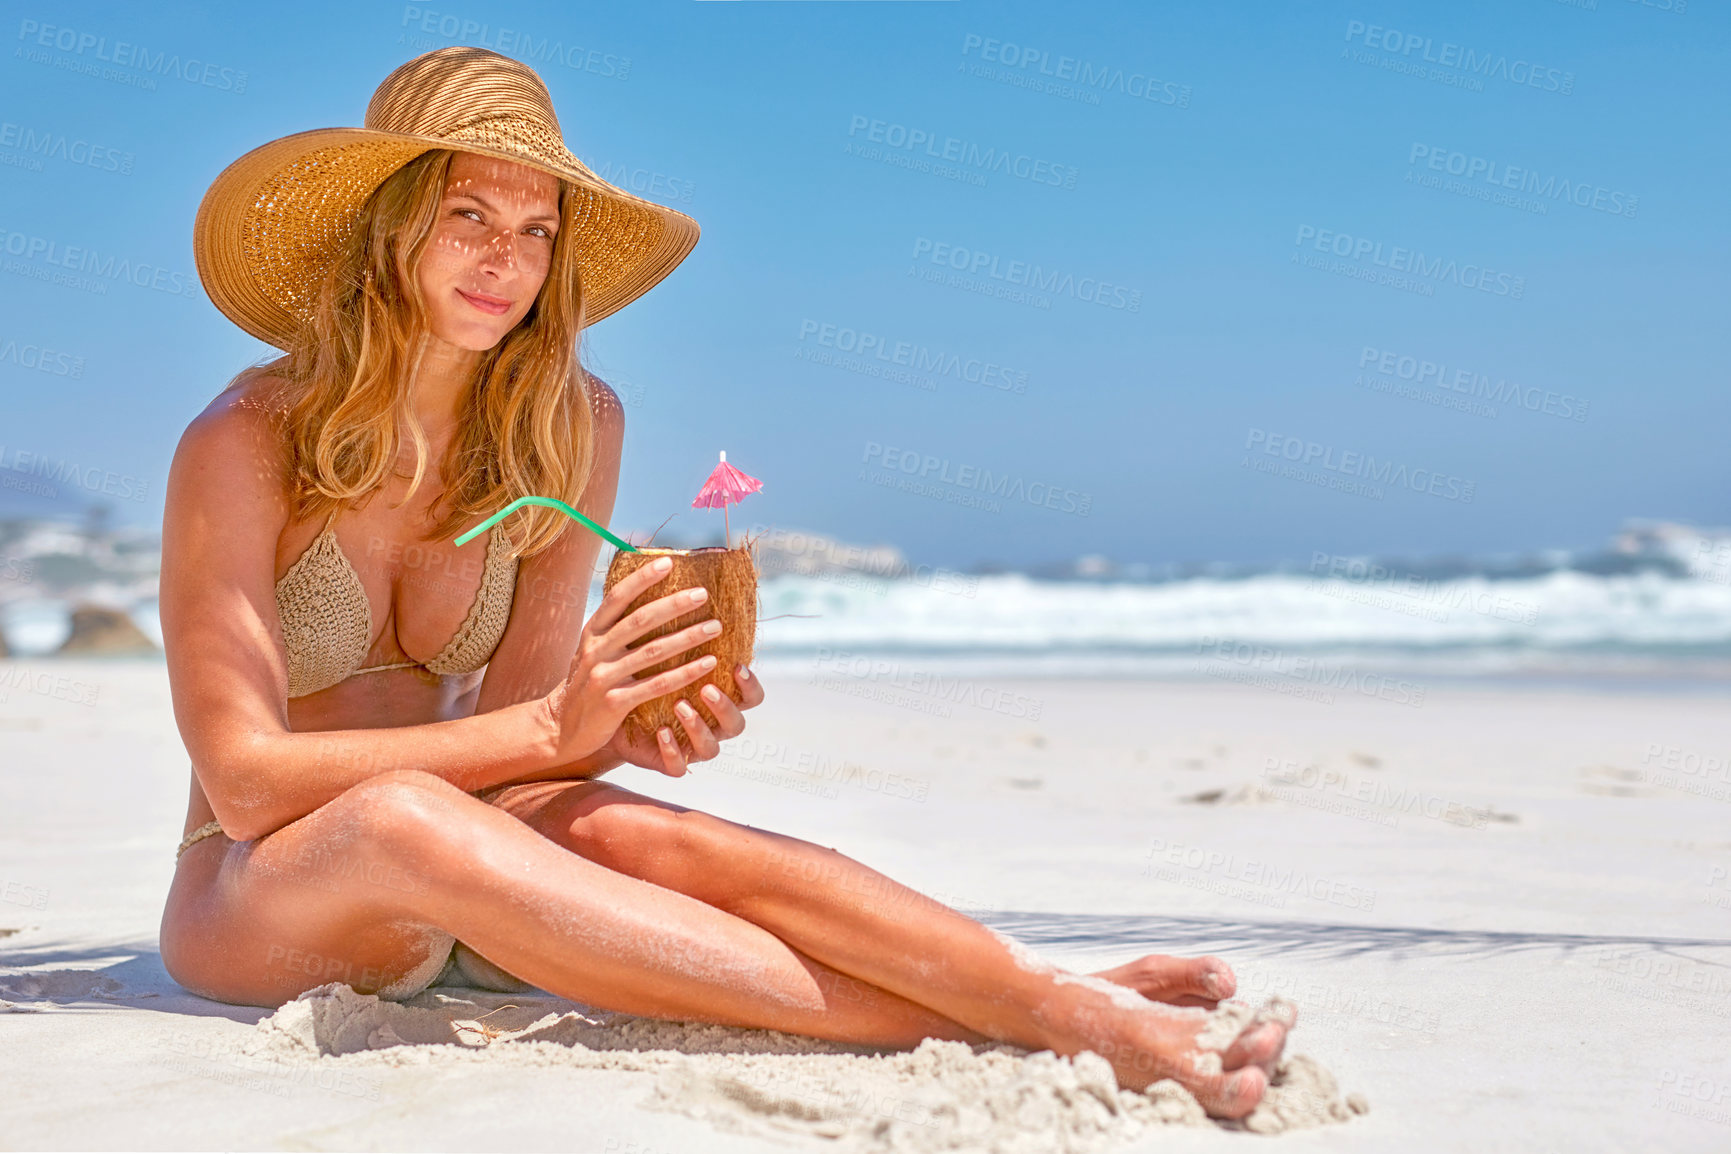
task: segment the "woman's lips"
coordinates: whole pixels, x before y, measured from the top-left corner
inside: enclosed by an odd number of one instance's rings
[[[511,307],[509,301],[497,302],[467,293],[462,290],[457,290],[466,301],[479,310],[492,315],[504,315]]]

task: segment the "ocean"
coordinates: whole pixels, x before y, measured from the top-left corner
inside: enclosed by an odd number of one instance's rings
[[[928,674],[1082,678],[1217,677],[1279,685],[1400,672],[1431,677],[1614,678],[1731,685],[1731,532],[1660,522],[1632,522],[1600,551],[1406,561],[1314,555],[1308,565],[1154,567],[1090,557],[1024,572],[963,572],[910,564],[891,546],[858,549],[812,534],[784,534],[755,539],[761,577],[757,657],[770,663],[812,663],[870,678]],[[15,580],[0,580],[0,634],[18,657],[51,654],[68,635],[71,604],[80,600],[127,608],[144,633],[159,644],[156,541],[139,534],[89,537],[57,524],[17,523],[5,527]],[[602,598],[599,580],[590,589],[591,610]]]
[[[759,659],[780,664],[817,662],[838,670],[866,659],[928,673],[1083,678],[1306,676],[1313,665],[1454,677],[1622,677],[1731,683],[1731,580],[1648,571],[1607,575],[1563,570],[1527,577],[1359,579],[1288,573],[1156,581],[1039,579],[1016,573],[984,575],[943,574],[936,580],[887,579],[854,572],[765,578],[760,584]],[[55,599],[10,602],[0,614],[8,642],[18,657],[51,653],[67,635],[69,604]],[[146,635],[161,642],[155,600],[144,600],[130,610]],[[589,595],[591,610],[601,597],[598,584]]]
[[[1532,577],[1499,580],[1482,576],[1378,580],[1272,573],[1234,579],[1200,577],[1166,582],[1045,581],[1011,573],[929,584],[858,577],[776,577],[761,584],[760,655],[779,658],[853,654],[973,673],[1063,677],[1218,676],[1223,671],[1282,672],[1325,661],[1381,670],[1426,671],[1440,676],[1539,675],[1731,679],[1731,582],[1648,571],[1609,576],[1565,570]]]

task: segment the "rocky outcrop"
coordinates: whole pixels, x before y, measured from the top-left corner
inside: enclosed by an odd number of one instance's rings
[[[95,605],[80,605],[73,610],[71,632],[65,643],[55,652],[64,656],[123,656],[156,654],[159,649],[138,627],[124,611]]]

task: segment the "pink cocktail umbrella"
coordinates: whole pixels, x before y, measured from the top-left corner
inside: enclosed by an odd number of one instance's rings
[[[742,472],[727,462],[726,453],[723,449],[720,453],[720,462],[712,472],[693,503],[692,508],[707,508],[722,507],[724,512],[724,530],[727,547],[731,549],[727,505],[738,502],[745,496],[761,490],[762,482]]]

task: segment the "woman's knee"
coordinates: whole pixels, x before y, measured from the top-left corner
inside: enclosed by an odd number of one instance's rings
[[[341,820],[338,826],[354,839],[388,852],[436,851],[459,832],[461,813],[466,807],[475,813],[489,808],[443,778],[419,770],[395,770],[382,773],[352,786],[328,805]]]
[[[737,827],[704,812],[642,800],[615,800],[586,806],[570,820],[571,847],[585,857],[613,870],[666,885],[678,874],[698,873],[715,867]]]

